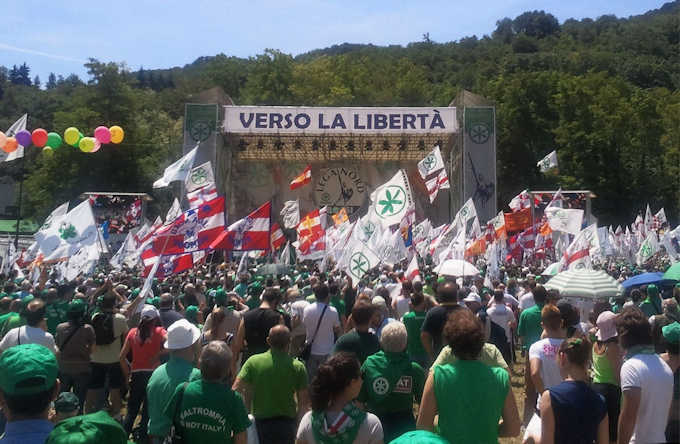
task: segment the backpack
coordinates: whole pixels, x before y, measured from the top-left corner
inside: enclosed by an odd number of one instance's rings
[[[116,338],[114,332],[114,313],[98,312],[92,318],[92,323],[96,336],[95,341],[97,345],[108,345],[114,342]]]

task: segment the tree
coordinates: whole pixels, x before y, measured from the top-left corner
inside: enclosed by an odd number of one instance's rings
[[[57,80],[55,74],[52,72],[51,71],[48,77],[48,80],[46,84],[46,89],[50,90],[56,88],[57,86]]]
[[[515,18],[512,23],[513,29],[515,33],[524,33],[529,36],[539,38],[543,38],[556,33],[560,31],[559,22],[553,15],[542,11],[538,11],[526,12]]]
[[[33,86],[37,87],[35,88],[40,88],[41,86],[40,76],[36,75],[33,80]]]
[[[19,84],[27,86],[31,86],[30,71],[30,69],[26,63],[24,62],[18,69],[18,83],[16,84]]]

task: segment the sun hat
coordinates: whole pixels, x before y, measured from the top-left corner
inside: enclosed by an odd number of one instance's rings
[[[77,396],[72,392],[61,392],[58,396],[54,403],[54,408],[57,413],[61,413],[72,412],[79,409],[79,400]]]
[[[482,303],[481,298],[478,294],[471,292],[463,299],[463,302],[476,302],[481,304]]]
[[[617,315],[610,311],[604,311],[597,317],[596,323],[598,330],[596,336],[599,341],[607,341],[607,340],[617,336],[615,322]]]
[[[124,429],[119,423],[109,416],[107,412],[102,410],[98,412],[86,415],[77,416],[63,420],[56,424],[54,428],[47,438],[46,444],[89,444],[93,443],[102,444],[123,444],[127,442],[127,437]]]
[[[171,350],[175,350],[187,348],[194,344],[200,336],[200,332],[198,328],[185,319],[181,319],[174,322],[167,330],[167,339],[165,344],[165,348]]]
[[[668,343],[675,344],[680,343],[680,324],[676,321],[663,327],[662,328],[662,334],[664,338]]]
[[[57,378],[58,366],[55,356],[48,348],[38,344],[22,344],[7,349],[0,356],[0,390],[7,394],[14,395],[23,395],[36,394],[53,388]]]

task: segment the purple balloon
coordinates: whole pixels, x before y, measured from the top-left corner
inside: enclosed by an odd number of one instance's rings
[[[31,133],[27,130],[22,130],[18,132],[17,132],[15,136],[16,139],[19,145],[26,147],[30,146],[32,138],[31,137]]]

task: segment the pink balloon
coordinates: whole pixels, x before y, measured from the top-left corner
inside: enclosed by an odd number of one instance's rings
[[[106,144],[111,142],[111,134],[109,128],[108,128],[104,126],[100,126],[95,129],[94,134],[95,139],[101,143],[102,144]]]
[[[92,153],[96,152],[101,148],[102,144],[99,140],[95,139],[94,146],[94,147],[91,152]]]

